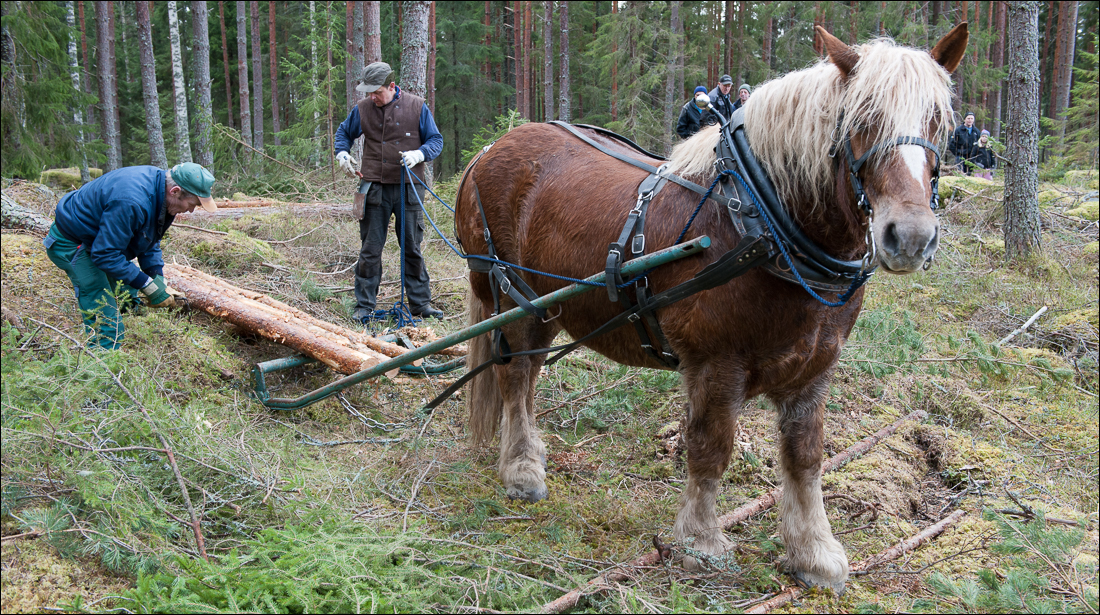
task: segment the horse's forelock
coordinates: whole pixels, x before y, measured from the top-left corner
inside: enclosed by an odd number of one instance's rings
[[[927,137],[934,142],[941,142],[951,123],[950,75],[924,51],[898,46],[888,39],[879,39],[858,47],[860,60],[846,82],[838,69],[828,61],[765,83],[758,88],[745,108],[748,140],[784,200],[790,202],[798,196],[809,196],[814,206],[824,203],[834,188],[834,163],[829,154],[835,141],[856,127],[873,126],[879,129],[878,142],[904,136],[921,136],[913,131],[922,130],[933,120],[938,120],[938,133]],[[843,109],[844,117],[839,131],[836,124]]]
[[[688,139],[679,144],[673,149],[669,161],[667,171],[693,181],[701,183],[709,183],[716,173],[714,165],[716,158],[715,149],[718,143],[719,133],[719,125],[714,125],[705,127]]]

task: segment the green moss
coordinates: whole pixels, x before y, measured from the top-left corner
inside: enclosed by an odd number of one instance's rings
[[[1087,255],[1097,255],[1100,251],[1100,242],[1096,241],[1092,241],[1082,247],[1082,252]]]
[[[82,185],[79,168],[74,167],[51,169],[42,172],[38,182],[54,187],[69,189],[69,190],[78,188]],[[92,179],[100,177],[103,173],[102,169],[96,168],[89,168],[89,173]]]
[[[942,199],[954,198],[963,199],[984,190],[990,197],[994,191],[999,191],[1003,189],[1003,184],[993,181],[975,177],[951,175],[941,178],[939,182],[939,193]]]
[[[1092,221],[1097,221],[1100,217],[1100,202],[1093,200],[1094,201],[1089,201],[1076,208],[1065,211],[1066,215],[1081,218]]]
[[[1068,185],[1090,188],[1092,190],[1098,190],[1098,174],[1096,169],[1089,170],[1075,170],[1067,171],[1061,182]]]

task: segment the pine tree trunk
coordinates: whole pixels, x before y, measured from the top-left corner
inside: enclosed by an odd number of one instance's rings
[[[168,166],[162,128],[156,76],[155,59],[153,47],[150,8],[150,3],[143,0],[136,2],[136,19],[138,27],[139,51],[146,130],[150,149],[150,164],[167,170]]]
[[[121,40],[123,72],[123,83],[132,83],[133,75],[131,71],[129,47],[127,39],[128,25],[126,8],[133,3],[118,1],[116,4],[116,10],[119,16],[120,27],[118,36]],[[116,75],[116,82],[118,81]]]
[[[1059,31],[1058,35],[1061,52],[1055,59],[1058,65],[1057,79],[1053,84],[1052,107],[1051,117],[1058,122],[1056,132],[1060,146],[1064,140],[1065,130],[1065,111],[1069,106],[1072,81],[1072,70],[1077,32],[1077,22],[1079,3],[1075,1],[1066,1],[1061,3],[1059,10]]]
[[[524,117],[528,119],[533,119],[532,102],[533,84],[531,78],[532,32],[532,22],[531,4],[530,0],[526,0],[522,3],[524,7],[523,16],[524,14],[523,60],[524,88],[525,95],[524,112]]]
[[[543,30],[544,64],[543,75],[544,121],[552,121],[555,117],[555,109],[553,79],[554,72],[553,63],[553,41],[552,36],[553,0],[543,0]],[[616,57],[612,62],[612,120],[617,121],[616,99],[617,95],[617,67],[618,61]],[[613,42],[613,57],[617,50],[617,42]],[[616,13],[616,3],[612,2],[612,12]]]
[[[356,105],[362,96],[356,88],[358,75],[365,64],[362,64],[365,55],[364,8],[365,2],[356,0],[348,3],[351,10],[351,33],[350,46],[352,55],[349,59],[352,76],[348,89],[350,95],[349,102],[349,107]],[[356,160],[361,160],[363,139],[357,139],[350,145],[349,154]]]
[[[111,60],[108,41],[110,40],[109,14],[110,2],[98,0],[94,4],[97,29],[97,66],[99,82],[100,116],[102,123],[102,135],[107,147],[107,159],[104,172],[112,171],[121,167],[120,133],[117,121],[114,92],[116,88],[114,80],[114,72],[110,64]]]
[[[848,43],[852,45],[856,44],[858,40],[858,27],[859,1],[853,0],[849,3],[850,7],[850,30]]]
[[[1000,72],[1004,65],[1005,2],[998,0],[995,4],[995,20],[994,31],[1003,34],[995,37],[992,50],[992,63],[994,70]],[[998,140],[1001,136],[1002,100],[1003,96],[1002,79],[995,79],[994,91],[992,95],[993,103],[991,137]]]
[[[92,84],[95,76],[92,70],[91,56],[88,48],[84,5],[84,1],[77,1],[77,6],[80,25],[81,49],[83,62],[82,69],[82,85],[84,93],[90,97],[94,97],[97,88]],[[85,114],[86,138],[88,142],[94,141],[98,138],[94,130],[97,123],[95,111],[95,103],[90,103],[86,108]]]
[[[560,74],[559,81],[559,119],[564,122],[570,122],[571,103],[570,84],[570,58],[568,10],[569,6],[568,2],[560,2],[558,7],[560,24],[559,39]]]
[[[489,49],[491,45],[491,4],[489,0],[485,0],[484,5],[484,18],[483,16],[484,35],[483,44],[486,49]],[[483,66],[483,76],[486,82],[491,81],[491,70],[490,61],[487,56]]]
[[[281,146],[281,140],[279,133],[281,129],[280,124],[279,110],[280,108],[278,96],[278,56],[276,46],[276,37],[275,20],[276,10],[274,0],[269,0],[269,48],[270,80],[272,96],[273,140],[276,147]]]
[[[1005,182],[1005,230],[1006,260],[1016,260],[1026,256],[1033,250],[1041,250],[1040,223],[1037,195],[1038,188],[1039,90],[1038,23],[1039,2],[1011,1],[1007,3],[1008,17],[1008,57],[1009,65],[1007,82],[1008,94]]]
[[[68,46],[67,50],[70,70],[70,77],[75,94],[81,94],[80,69],[77,51],[75,19],[75,4],[74,0],[68,0],[67,4],[66,22],[69,29]],[[81,155],[80,174],[82,184],[91,180],[88,168],[84,134],[83,115],[79,106],[74,104],[72,107],[74,124],[77,128],[77,145]]]
[[[681,4],[681,0],[673,0],[670,4],[671,11],[669,44],[664,106],[664,127],[670,127],[675,126],[678,98],[676,94],[676,76],[678,65],[678,60],[680,29],[680,17],[679,12]],[[665,144],[667,150],[671,147],[671,137],[672,133],[664,131],[662,140]]]
[[[514,68],[515,74],[515,109],[520,117],[524,117],[526,92],[524,88],[523,75],[524,51],[522,13],[522,3],[518,0],[514,0],[511,7],[513,19],[513,56],[515,60]]]
[[[233,106],[232,85],[228,52],[226,29],[224,11],[224,2],[219,0],[219,16],[221,31],[225,86],[227,101],[227,126],[231,129],[235,129]]]
[[[366,24],[365,29],[365,65],[375,62],[381,61],[381,41],[380,18],[380,2],[376,0],[365,2],[365,20]]]
[[[253,126],[253,146],[261,152],[264,148],[264,124],[262,56],[261,47],[259,5],[258,0],[250,0],[250,14],[252,58],[252,71],[253,87],[252,96],[253,110],[252,114]]]
[[[404,91],[423,97],[425,93],[426,79],[426,68],[428,53],[428,22],[430,2],[405,0],[402,4],[402,27],[401,86]]]
[[[723,24],[724,38],[723,37],[724,52],[722,56],[722,61],[725,71],[733,72],[733,60],[732,41],[734,17],[734,8],[735,4],[733,0],[725,0],[724,5],[724,9],[725,19]]]
[[[213,126],[210,65],[209,18],[206,0],[193,0],[192,5],[192,16],[193,44],[192,63],[194,67],[194,88],[199,96],[196,106],[196,131],[197,163],[206,167],[213,165],[212,136]]]
[[[121,146],[121,140],[120,103],[118,93],[118,82],[117,60],[115,43],[116,35],[115,2],[108,2],[108,42],[109,64],[113,86],[110,91],[112,100],[111,104],[114,111],[115,141],[115,146],[119,154],[119,161],[120,167],[124,162]]]
[[[349,109],[356,104],[359,98],[356,86],[361,67],[357,66],[355,58],[355,45],[354,41],[355,27],[355,7],[359,4],[359,0],[347,0],[346,5],[346,77],[345,86],[347,98],[347,105]]]
[[[1050,110],[1050,104],[1052,97],[1048,95],[1052,92],[1052,73],[1057,70],[1051,52],[1051,44],[1052,40],[1051,29],[1055,19],[1057,3],[1050,0],[1047,9],[1044,32],[1041,42],[1042,55],[1040,59],[1041,88],[1040,105],[1045,100],[1047,104],[1045,117],[1051,117]]]
[[[179,34],[176,1],[170,0],[167,4],[169,28],[175,107],[175,121],[178,162],[192,162],[189,132],[186,90],[182,65],[181,44]]]
[[[248,55],[247,32],[247,3],[243,0],[237,0],[236,9],[238,61],[238,76],[241,129],[242,141],[249,146],[253,146],[252,123],[249,100]],[[252,152],[249,148],[245,148],[244,157],[246,163],[252,160]]]

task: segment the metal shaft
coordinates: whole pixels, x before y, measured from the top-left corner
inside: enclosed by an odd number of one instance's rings
[[[375,366],[345,377],[297,398],[266,398],[262,392],[260,401],[270,408],[285,410],[302,408],[336,394],[349,387],[424,357],[520,319],[529,314],[521,308],[517,307],[508,311]],[[622,266],[623,277],[631,276],[651,268],[698,253],[710,245],[710,237],[703,236],[629,261]],[[575,283],[532,301],[533,306],[547,308],[602,286]],[[600,273],[587,278],[587,282],[600,283],[604,281],[604,274]]]

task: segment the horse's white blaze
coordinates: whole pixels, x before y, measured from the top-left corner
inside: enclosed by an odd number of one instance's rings
[[[919,183],[923,183],[923,173],[927,163],[926,151],[923,146],[910,144],[898,146],[901,156],[914,179]],[[915,130],[913,134],[920,134]]]

